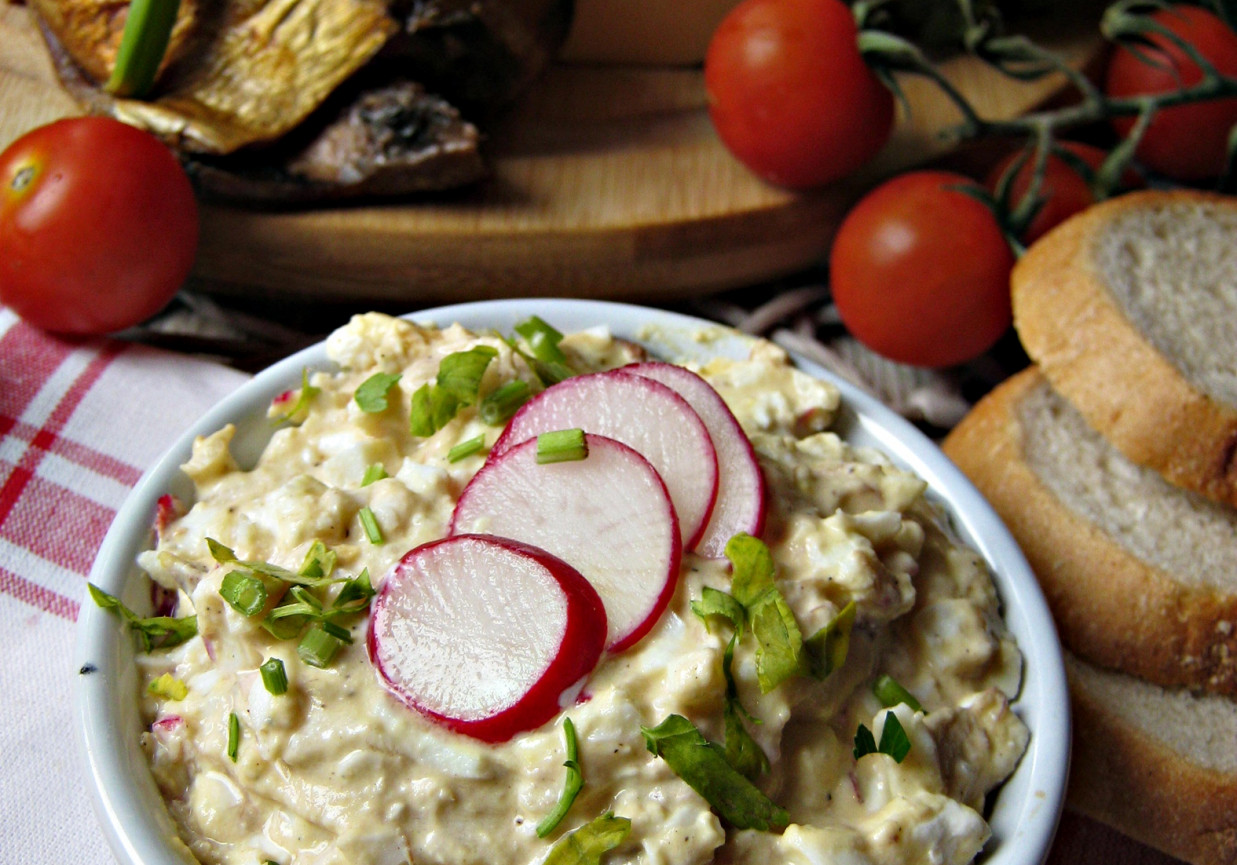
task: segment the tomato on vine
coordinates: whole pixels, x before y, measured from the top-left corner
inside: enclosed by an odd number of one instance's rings
[[[1201,181],[1219,176],[1225,170],[1228,135],[1237,122],[1237,97],[1207,100],[1158,110],[1135,151],[1145,165],[1181,182]],[[1113,53],[1105,74],[1105,94],[1111,98],[1124,98],[1173,91],[1196,84],[1203,79],[1203,72],[1182,48],[1159,33],[1148,33],[1152,46],[1138,48],[1146,60],[1127,47],[1120,47]],[[1178,5],[1152,12],[1150,18],[1193,46],[1222,76],[1237,77],[1237,34],[1212,12],[1196,6]],[[1125,137],[1136,122],[1130,116],[1114,119],[1114,126]]]
[[[883,147],[892,132],[895,98],[866,64],[857,44],[858,28],[850,8],[840,0],[746,0],[731,11],[715,31],[706,54],[704,72],[711,119],[722,142],[747,168],[771,183],[792,188],[807,188],[835,181],[864,165]]]
[[[181,287],[194,261],[198,237],[198,211],[191,184],[177,160],[164,145],[148,133],[107,117],[79,117],[60,120],[33,130],[18,138],[0,156],[0,302],[34,325],[49,331],[71,334],[100,334],[133,326],[159,311]]]
[[[995,216],[987,205],[961,189],[978,185],[962,175],[941,171],[914,171],[890,179],[867,194],[846,216],[835,238],[829,261],[830,283],[839,315],[850,332],[869,348],[893,360],[923,367],[945,367],[969,361],[991,348],[1012,322],[1008,279],[1015,257]]]

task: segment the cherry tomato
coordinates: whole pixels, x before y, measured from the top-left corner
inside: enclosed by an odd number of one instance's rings
[[[1182,105],[1158,111],[1136,150],[1139,159],[1151,168],[1179,181],[1199,181],[1218,176],[1224,171],[1227,136],[1237,120],[1237,97]],[[1120,98],[1171,91],[1194,84],[1202,79],[1202,71],[1180,48],[1161,35],[1149,34],[1155,46],[1140,49],[1146,56],[1156,59],[1156,66],[1148,63],[1126,48],[1119,48],[1113,54],[1106,71],[1105,91],[1108,96]],[[1223,21],[1210,11],[1194,6],[1177,5],[1151,14],[1153,19],[1192,45],[1224,76],[1237,76],[1237,35]],[[1114,125],[1122,135],[1127,135],[1135,122],[1131,117],[1114,120]]]
[[[182,285],[193,263],[198,239],[198,210],[189,180],[170,150],[148,133],[107,117],[83,117],[60,120],[36,129],[15,140],[0,156],[0,302],[41,329],[68,334],[106,333],[136,324],[160,310]]]
[[[1008,279],[1015,259],[991,209],[957,187],[978,187],[966,177],[944,171],[915,171],[892,178],[869,193],[847,214],[836,235],[830,258],[830,280],[839,315],[852,334],[871,349],[895,361],[926,367],[944,367],[969,361],[989,349],[1010,325],[1011,311]]]
[[[1046,162],[1044,177],[1039,192],[1044,202],[1019,239],[1029,245],[1052,228],[1094,203],[1094,196],[1087,178],[1078,172],[1075,165],[1053,152]],[[1072,154],[1093,170],[1097,170],[1107,156],[1106,151],[1092,145],[1076,142],[1059,142],[1057,147]],[[1010,205],[1015,207],[1028,190],[1033,170],[1034,156],[1027,156],[1010,183]],[[985,184],[994,194],[1002,177],[1023,154],[1016,151],[1000,161],[988,175]],[[1131,169],[1124,173],[1121,184],[1126,189],[1143,185],[1139,174]]]
[[[851,173],[871,159],[886,143],[893,127],[894,97],[865,63],[857,47],[857,29],[851,10],[839,0],[745,0],[727,15],[713,35],[706,54],[704,72],[711,119],[723,143],[749,169],[771,183],[792,188],[806,188],[825,184]]]

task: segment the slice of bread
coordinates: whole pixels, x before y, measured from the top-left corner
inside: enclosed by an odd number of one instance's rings
[[[1066,664],[1073,709],[1074,739],[1068,805],[1081,812],[1151,846],[1196,865],[1232,865],[1237,862],[1237,702],[1217,696],[1196,696],[1186,691],[1163,689],[1138,679],[1092,666],[1067,653]]]
[[[1089,423],[1135,463],[1153,468],[1173,483],[1237,506],[1237,198],[1190,191],[1147,191],[1124,195],[1088,209],[1041,238],[1016,265],[1011,279],[1015,327],[1028,354],[1037,362],[1056,390],[1077,407]]]
[[[944,450],[983,493],[1014,534],[1041,583],[1065,645],[1088,661],[1136,675],[1163,686],[1183,686],[1237,697],[1237,511],[1166,483],[1156,472],[1133,465],[1088,426],[1070,405],[1056,393],[1033,366],[992,390],[945,439]]]

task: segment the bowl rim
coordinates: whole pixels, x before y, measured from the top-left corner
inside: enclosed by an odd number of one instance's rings
[[[1011,533],[971,482],[919,429],[866,392],[800,355],[790,352],[798,368],[837,386],[842,396],[839,434],[852,444],[877,446],[896,463],[913,470],[928,482],[931,496],[944,506],[954,531],[985,558],[994,575],[1006,623],[1017,640],[1024,659],[1022,689],[1013,705],[1032,732],[1021,763],[1002,789],[989,816],[993,837],[978,860],[990,865],[1041,865],[1047,859],[1064,804],[1070,761],[1071,723],[1063,654],[1049,609],[1032,571]],[[74,646],[79,673],[74,703],[74,734],[98,820],[114,854],[123,865],[153,865],[171,862],[196,863],[179,841],[149,772],[133,771],[132,765],[146,766],[136,735],[118,735],[125,708],[122,696],[136,694],[136,672],[131,645],[114,619],[87,599],[81,605]],[[322,341],[269,366],[202,415],[142,476],[118,512],[94,561],[88,580],[117,595],[131,580],[136,552],[148,547],[149,525],[158,497],[188,480],[178,469],[188,456],[194,439],[239,420],[236,441],[263,436],[256,428],[272,398],[300,380],[302,369],[330,367]],[[736,356],[752,339],[722,324],[671,311],[609,301],[546,298],[468,302],[424,309],[403,316],[414,321],[505,329],[534,313],[566,331],[601,325],[620,335],[651,341],[666,353],[700,357],[719,352]],[[702,347],[700,332],[717,335]]]

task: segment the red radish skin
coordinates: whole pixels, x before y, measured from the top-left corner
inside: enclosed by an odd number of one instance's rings
[[[704,378],[681,366],[656,361],[629,365],[621,368],[666,384],[685,399],[705,424],[714,445],[719,471],[717,496],[710,518],[694,550],[705,557],[723,559],[726,542],[735,534],[744,533],[759,537],[763,529],[766,506],[764,478],[750,441],[724,400]]]
[[[491,458],[541,433],[564,429],[576,428],[620,441],[635,449],[650,462],[665,482],[678,516],[684,549],[692,549],[704,531],[716,498],[718,471],[716,454],[706,426],[684,398],[661,383],[620,369],[573,377],[546,389],[521,407],[491,450]]]
[[[662,479],[648,461],[628,445],[597,435],[586,433],[587,459],[542,465],[536,462],[536,439],[530,439],[489,460],[462,491],[453,515],[450,533],[481,532],[513,538],[545,550],[571,564],[594,586],[604,603],[608,620],[607,649],[617,653],[633,645],[653,627],[673,597],[681,566],[682,546],[674,509]]]
[[[459,535],[417,546],[390,570],[374,600],[367,643],[371,661],[388,690],[408,706],[452,730],[491,743],[507,741],[518,733],[539,727],[557,716],[577,685],[593,670],[603,651],[607,626],[604,607],[598,594],[577,570],[546,551],[509,539],[483,535]]]

